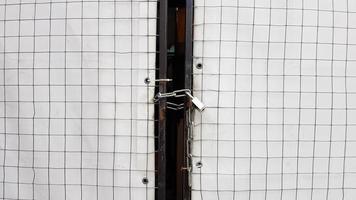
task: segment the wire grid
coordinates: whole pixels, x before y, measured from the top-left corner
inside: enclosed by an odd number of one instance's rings
[[[154,199],[154,193],[154,108],[152,100],[155,85],[143,83],[146,77],[153,79],[155,75],[156,33],[156,18],[157,2],[153,0],[124,0],[120,1],[100,0],[0,0],[0,93],[0,137],[0,189],[0,199],[50,199],[54,200],[67,199],[140,199]]]
[[[207,104],[207,109],[202,113],[195,113],[195,121],[193,151],[192,200],[240,199],[297,200],[355,200],[356,190],[356,28],[356,0],[269,0],[196,0],[194,8],[194,64],[202,63],[202,69],[194,67],[194,94]]]

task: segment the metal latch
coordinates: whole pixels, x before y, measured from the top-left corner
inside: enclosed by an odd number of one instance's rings
[[[188,96],[191,100],[194,106],[201,112],[206,108],[205,104],[196,97],[195,97],[191,94],[191,90],[187,89],[182,89],[180,90],[176,90],[172,92],[166,93],[160,93],[160,92],[155,95],[154,100],[156,102],[163,98],[174,97],[181,97]],[[177,105],[177,108],[172,109],[174,110],[178,110],[183,108],[181,104],[178,105],[170,102],[167,102],[168,105]]]
[[[174,80],[172,79],[156,79],[152,80],[148,77],[144,80],[145,84],[149,84],[153,81],[154,82],[170,82]]]

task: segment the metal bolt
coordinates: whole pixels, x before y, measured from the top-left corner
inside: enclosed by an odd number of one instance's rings
[[[151,81],[149,77],[148,77],[146,78],[145,78],[144,82],[145,84],[149,84]]]
[[[148,185],[149,181],[147,177],[145,177],[142,179],[142,183],[146,185],[147,183]]]
[[[196,66],[197,69],[202,69],[203,65],[200,63],[199,62]]]
[[[198,168],[201,168],[203,165],[201,161],[198,161],[196,164],[197,169]]]

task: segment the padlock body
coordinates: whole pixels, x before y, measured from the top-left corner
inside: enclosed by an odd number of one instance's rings
[[[192,103],[198,108],[200,112],[204,110],[206,106],[197,98],[195,97],[192,98]]]

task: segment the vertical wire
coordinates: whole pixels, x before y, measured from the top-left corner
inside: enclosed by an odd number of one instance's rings
[[[65,4],[65,32],[64,41],[65,39],[64,48],[64,65],[65,69],[64,76],[64,117],[65,115],[64,124],[64,166],[63,164],[64,170],[64,199],[66,200],[67,198],[67,172],[66,168],[67,150],[67,39],[68,19],[68,1],[66,1]]]
[[[284,186],[284,155],[285,135],[285,78],[286,58],[286,48],[287,40],[288,20],[288,0],[286,0],[285,15],[284,37],[283,46],[283,71],[282,76],[283,80],[282,89],[282,99],[283,97],[282,104],[282,150],[281,169],[281,181],[280,200],[284,199],[283,198]]]
[[[32,135],[33,133],[32,142],[32,148],[33,146],[32,153],[32,164],[31,168],[33,173],[32,185],[33,191],[33,200],[35,197],[35,177],[36,179],[35,172],[35,121],[36,113],[35,94],[35,73],[36,49],[36,23],[35,23],[37,12],[37,4],[35,1],[34,6],[34,13],[33,20],[34,18],[33,27],[33,46],[32,63],[33,61],[32,70],[32,105],[33,109],[32,122]]]
[[[347,81],[348,61],[348,54],[349,50],[348,46],[349,40],[349,0],[346,0],[347,3],[346,8],[347,15],[346,26],[346,50],[345,52],[346,56],[344,74],[344,78],[345,98],[345,108],[346,106],[345,115],[345,122],[344,141],[343,158],[343,162],[342,181],[342,200],[346,199],[345,198],[345,181],[346,171],[345,173],[346,167],[346,160],[347,148],[348,128],[348,109],[347,111],[348,105],[348,92]]]
[[[253,77],[254,79],[253,71],[253,67],[254,49],[255,29],[256,6],[256,0],[253,0],[253,10],[252,33],[251,42],[251,46],[250,69],[250,91],[249,96],[250,94],[249,105],[249,180],[248,199],[251,200],[252,192],[252,157],[253,159],[252,152],[252,136],[251,138],[252,130],[252,122],[253,118],[252,117],[253,113],[252,109],[253,97]]]
[[[84,12],[84,0],[82,0],[81,3],[81,25],[80,29],[81,33],[80,36],[81,40],[80,53],[80,143],[81,141],[80,148],[80,199],[83,200],[83,45],[83,37],[83,32]]]
[[[146,113],[147,111],[146,118],[146,151],[145,174],[145,178],[149,179],[148,178],[148,167],[149,147],[149,105],[150,107],[149,101],[150,103],[149,94],[149,84],[147,84],[146,87],[147,96],[146,99]],[[149,77],[149,68],[150,46],[149,44],[150,40],[149,23],[150,5],[150,1],[148,0],[146,0],[147,6],[146,10],[147,14],[146,20],[147,22],[146,29],[147,33],[147,46],[146,63],[147,67],[146,72],[146,77]],[[145,186],[146,190],[145,197],[146,195],[146,200],[148,199],[148,182]]]
[[[116,127],[117,103],[117,89],[116,84],[117,86],[117,81],[116,72],[117,74],[116,66],[117,62],[116,57],[116,5],[116,1],[114,1],[114,14],[113,12],[114,18],[114,32],[113,36],[114,42],[113,46],[114,50],[113,59],[114,81],[114,115],[113,140],[113,159],[112,174],[113,172],[112,181],[112,192],[113,200],[115,200],[115,182],[116,172],[115,168],[116,164],[116,133],[117,127]]]
[[[216,135],[217,139],[216,144],[216,153],[217,151],[216,157],[217,155],[216,162],[216,169],[217,167],[216,174],[216,188],[217,198],[218,200],[220,199],[219,188],[219,115],[220,107],[219,109],[220,103],[220,92],[221,70],[221,59],[222,53],[221,55],[222,43],[222,20],[223,14],[222,16],[223,11],[223,7],[221,3],[220,5],[220,21],[219,26],[220,24],[219,31],[219,49],[218,68],[218,84],[217,101],[216,124]]]
[[[334,47],[335,23],[334,1],[335,0],[332,0],[332,43],[332,47],[331,52],[332,50],[331,57],[331,102],[331,108],[330,123],[329,142],[328,162],[327,179],[326,198],[326,200],[330,199],[329,198],[330,186],[330,177],[331,161],[332,145],[333,129],[333,125],[334,105],[334,88],[333,90],[334,84],[333,78],[334,74],[333,72],[334,64]]]
[[[49,21],[49,57],[48,64],[49,64],[48,71],[48,102],[49,100],[48,107],[48,145],[48,150],[47,154],[48,158],[47,163],[47,181],[48,199],[50,200],[51,198],[51,193],[50,195],[51,190],[50,185],[51,185],[50,180],[50,165],[51,157],[50,159],[51,149],[51,54],[51,45],[52,25],[52,0],[50,0],[50,5],[49,3],[50,8],[49,13],[50,18]],[[35,199],[35,197],[33,194],[33,199]]]
[[[21,107],[19,99],[18,99],[17,103],[17,198],[20,199],[20,164],[21,148],[21,144],[20,125],[20,111]],[[18,32],[17,51],[17,99],[20,95],[20,57],[19,59],[20,53],[20,47],[21,49],[20,43],[21,45],[20,41],[21,35],[20,37],[21,27],[20,19],[21,17],[21,6],[22,8],[21,1],[23,0],[20,0],[19,6],[18,17]]]
[[[204,66],[205,56],[204,57],[205,51],[205,32],[206,20],[205,22],[206,16],[206,0],[203,0],[203,11],[202,34],[202,53],[201,58],[202,66]],[[203,133],[202,134],[203,126],[203,122],[202,124],[203,117],[203,113],[201,113],[200,116],[200,123],[201,123],[199,135],[200,139],[200,154],[199,158],[200,162],[202,162],[203,156],[203,139],[202,141]],[[200,196],[201,200],[203,200],[203,190],[202,185],[203,187],[202,178],[202,169],[200,166],[199,171],[199,180]],[[203,93],[204,85],[204,67],[202,67],[201,72],[201,87],[200,91],[201,95],[201,99],[204,100],[204,91]]]
[[[100,152],[100,130],[101,126],[100,115],[100,53],[99,49],[100,45],[99,35],[100,25],[99,21],[100,7],[100,0],[97,0],[98,6],[97,10],[98,12],[97,23],[98,21],[97,28],[97,49],[98,47],[97,56],[97,102],[98,100],[97,109],[97,131],[96,135],[97,139],[96,150],[96,199],[99,200],[99,172]]]
[[[269,157],[269,139],[268,135],[269,133],[268,128],[269,128],[268,124],[269,116],[269,90],[269,70],[270,64],[269,66],[270,58],[270,53],[271,33],[271,27],[272,19],[271,21],[272,13],[272,0],[269,0],[269,13],[268,32],[267,52],[266,67],[266,111],[265,116],[266,120],[265,133],[266,156],[265,171],[265,192],[264,194],[265,200],[267,200],[268,194],[268,177]]]
[[[238,50],[239,24],[239,13],[240,15],[239,8],[239,0],[236,0],[236,7],[237,11],[236,18],[236,33],[235,38],[236,36],[235,47],[235,51],[236,49],[234,61],[235,59],[234,83],[234,116],[233,118],[234,126],[233,130],[234,134],[234,145],[233,149],[234,153],[233,164],[233,195],[232,199],[235,200],[236,194],[236,142],[238,131],[235,129],[237,129],[236,120],[236,108],[238,100],[237,95],[237,83],[238,83],[237,79],[238,79],[237,75],[238,61],[238,54],[239,48]]]
[[[320,4],[319,0],[317,0],[317,24],[316,28],[317,28],[316,38],[315,57],[315,77],[314,75],[315,80],[314,105],[314,117],[313,136],[313,147],[312,166],[312,171],[311,190],[311,194],[310,198],[311,200],[313,199],[314,185],[315,165],[315,153],[317,126],[317,109],[318,89],[318,75],[317,77],[318,71],[318,56],[319,36],[319,14]]]
[[[6,153],[7,145],[7,110],[6,97],[7,99],[6,92],[6,68],[5,70],[6,62],[6,54],[5,56],[6,48],[6,28],[7,16],[6,18],[7,12],[7,0],[5,0],[4,9],[4,20],[3,27],[4,25],[3,32],[4,38],[3,53],[4,51],[3,57],[4,55],[3,62],[3,67],[4,65],[3,72],[3,95],[4,99],[3,103],[4,107],[4,116],[3,120],[4,126],[4,137],[3,162],[3,167],[2,172],[3,170],[2,185],[2,191],[3,189],[2,196],[4,200],[6,197],[6,161],[7,151]]]
[[[133,91],[132,87],[133,83],[132,81],[133,77],[133,73],[132,69],[133,65],[132,66],[133,58],[133,7],[133,1],[131,0],[130,3],[130,35],[131,33],[130,40],[130,65],[131,69],[130,76],[130,101],[130,128],[131,132],[130,137],[130,144],[129,167],[129,199],[133,198],[132,197],[132,156],[133,134],[133,101],[132,103],[133,97]]]
[[[296,166],[297,164],[296,173],[296,185],[295,200],[298,200],[299,180],[299,171],[300,147],[300,143],[301,123],[301,115],[302,103],[301,105],[302,99],[302,67],[303,57],[302,59],[303,51],[303,42],[304,36],[303,38],[304,32],[304,0],[301,0],[302,8],[301,30],[301,33],[300,38],[301,36],[300,48],[299,57],[300,55],[299,64],[299,90],[298,109],[298,117],[297,140],[297,161]]]

